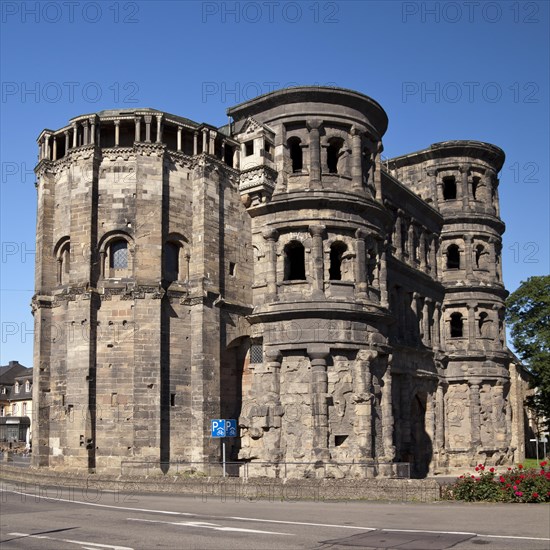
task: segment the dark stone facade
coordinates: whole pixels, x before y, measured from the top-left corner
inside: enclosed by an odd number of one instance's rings
[[[393,475],[399,462],[411,462],[412,474],[419,477],[477,463],[500,464],[522,456],[523,382],[506,347],[503,324],[505,291],[501,272],[501,236],[505,227],[499,217],[498,177],[505,155],[497,146],[474,141],[448,141],[396,159],[380,160],[388,117],[377,102],[359,93],[342,89],[305,87],[273,92],[229,109],[232,124],[218,128],[150,109],[109,111],[77,117],[59,131],[44,130],[39,138],[36,294],[33,300],[36,333],[34,395],[40,421],[34,429],[34,465],[114,472],[125,462],[211,461],[219,459],[219,442],[210,438],[210,418],[239,418],[240,437],[230,441],[230,458],[249,462],[248,472],[276,476],[282,463],[296,476],[329,475],[335,477]]]

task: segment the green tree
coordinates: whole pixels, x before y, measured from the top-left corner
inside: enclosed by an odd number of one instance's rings
[[[521,283],[520,287],[507,298],[507,322],[511,330],[511,337],[513,345],[518,355],[533,375],[533,386],[538,389],[528,404],[536,411],[539,416],[545,418],[547,427],[550,428],[550,275],[534,276]]]

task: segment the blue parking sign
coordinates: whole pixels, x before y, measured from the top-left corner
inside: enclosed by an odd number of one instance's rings
[[[230,419],[225,421],[225,427],[226,437],[236,437],[237,435],[237,420],[235,419]]]
[[[226,437],[226,421],[223,419],[212,419],[211,422],[211,437]]]

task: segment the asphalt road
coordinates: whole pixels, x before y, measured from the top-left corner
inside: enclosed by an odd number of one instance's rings
[[[529,550],[548,550],[550,546],[550,505],[508,505],[441,503],[428,504],[355,502],[253,501],[229,493],[223,497],[202,496],[158,495],[61,488],[39,489],[35,486],[1,483],[0,549],[104,550],[195,549],[344,549],[357,548],[415,550],[475,549],[500,550],[514,549]]]

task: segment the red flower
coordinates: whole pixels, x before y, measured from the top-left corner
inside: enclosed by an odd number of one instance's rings
[[[518,488],[517,485],[514,485],[513,488],[515,490],[519,489]]]
[[[513,469],[509,467],[508,466],[507,470],[510,471]]]
[[[521,491],[517,491],[516,490],[515,495],[520,497],[524,495],[523,494]]]
[[[538,498],[539,496],[540,495],[536,492],[535,491],[532,495],[533,498]]]
[[[545,466],[549,463],[546,461],[544,461],[540,463],[540,466],[544,467]]]
[[[462,475],[458,478],[460,479],[464,479],[464,476]]]
[[[501,483],[505,483],[505,478],[502,476],[501,475],[499,479]]]
[[[496,472],[495,471],[495,468],[493,467],[491,467],[489,471],[492,473]]]
[[[523,469],[523,465],[521,464],[519,464],[518,467],[520,470]]]
[[[521,480],[525,479],[525,475],[521,474],[520,477]]]
[[[479,471],[479,467],[476,466],[475,469],[475,471]]]

